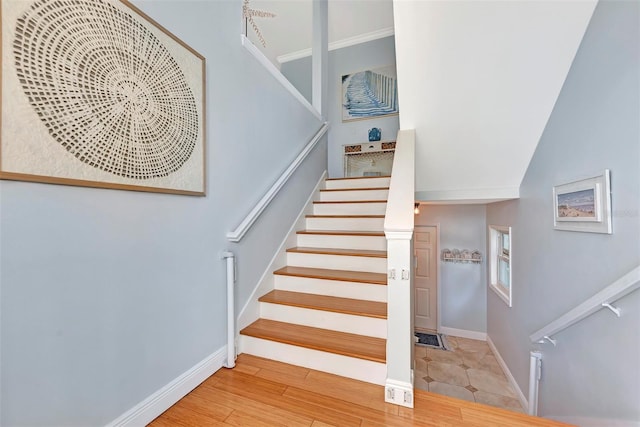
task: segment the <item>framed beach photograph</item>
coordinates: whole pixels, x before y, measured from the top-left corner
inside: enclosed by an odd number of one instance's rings
[[[200,196],[205,194],[205,58],[126,0],[77,0],[66,2],[47,0],[2,0],[2,85],[0,157],[0,179]]]
[[[341,79],[341,94],[342,122],[375,118],[384,116],[395,115],[399,113],[398,106],[397,83],[395,66],[391,65],[343,75]]]
[[[604,173],[555,186],[553,188],[554,228],[558,230],[586,232],[612,234],[610,179],[610,172],[607,168]]]

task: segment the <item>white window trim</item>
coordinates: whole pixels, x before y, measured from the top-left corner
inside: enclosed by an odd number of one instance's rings
[[[513,236],[511,227],[503,226],[489,225],[489,254],[488,261],[490,274],[489,287],[506,303],[508,307],[512,307],[513,285],[512,275],[513,267]],[[498,260],[502,257],[501,244],[499,241],[500,233],[509,233],[509,287],[508,289],[499,283],[498,264]]]

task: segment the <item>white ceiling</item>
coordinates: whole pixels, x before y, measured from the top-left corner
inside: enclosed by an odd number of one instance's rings
[[[311,48],[312,10],[312,0],[250,0],[249,8],[276,13],[276,18],[262,18],[258,17],[254,19],[267,44],[264,49],[250,25],[248,29],[248,37],[254,44],[262,49],[265,54],[272,62],[277,63],[277,57]],[[392,0],[328,0],[329,22],[329,44],[367,34],[393,29],[393,7]]]

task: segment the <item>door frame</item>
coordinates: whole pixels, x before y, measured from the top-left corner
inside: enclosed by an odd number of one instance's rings
[[[435,249],[436,255],[436,262],[435,266],[436,272],[436,291],[437,295],[436,302],[436,309],[437,313],[436,318],[436,331],[440,334],[442,326],[441,319],[441,294],[440,271],[440,223],[430,224],[420,224],[414,226],[414,233],[421,227],[435,227],[436,231],[436,245]],[[415,267],[413,270],[414,274],[413,280],[415,284]],[[415,253],[414,256],[414,266],[415,264]]]

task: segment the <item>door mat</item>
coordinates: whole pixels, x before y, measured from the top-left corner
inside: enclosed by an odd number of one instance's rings
[[[429,333],[415,332],[414,335],[415,343],[418,345],[433,348],[444,350],[450,350],[447,348],[446,341],[444,335],[440,334],[433,334]]]

